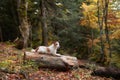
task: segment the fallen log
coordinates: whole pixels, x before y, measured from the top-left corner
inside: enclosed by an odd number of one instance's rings
[[[43,53],[40,54],[32,52],[25,52],[24,55],[24,60],[32,60],[36,62],[36,63],[40,65],[40,67],[52,68],[62,70],[66,70],[76,67],[78,67],[78,61],[76,57],[67,56],[58,54],[54,55],[48,54],[41,54]]]
[[[96,76],[107,77],[112,77],[116,79],[120,79],[120,69],[108,67],[99,67],[98,69],[92,72],[92,75]]]

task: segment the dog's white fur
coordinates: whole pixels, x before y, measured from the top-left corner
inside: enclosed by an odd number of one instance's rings
[[[33,52],[42,53],[55,54],[56,55],[57,54],[57,50],[60,46],[59,42],[57,41],[55,42],[49,46],[48,47],[46,46],[39,46],[37,49],[33,50],[35,49],[30,50]]]

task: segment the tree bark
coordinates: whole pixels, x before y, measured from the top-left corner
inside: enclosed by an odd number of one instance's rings
[[[24,60],[34,60],[38,65],[39,63],[40,67],[45,67],[55,69],[64,70],[68,70],[74,67],[78,67],[78,61],[76,57],[67,56],[63,55],[52,55],[48,54],[50,55],[46,54],[41,54],[30,52],[25,52],[24,55]]]
[[[98,10],[98,24],[100,31],[100,43],[101,47],[100,52],[100,60],[98,61],[103,62],[104,62],[105,56],[104,52],[104,48],[103,37],[102,38],[103,32],[103,15],[101,21],[100,19],[100,0],[98,0],[97,4]]]
[[[0,25],[0,41],[3,41],[2,31],[2,27]]]
[[[28,2],[25,0],[19,0],[18,3],[18,13],[20,26],[19,27],[23,40],[23,46],[25,49],[28,45],[29,34],[30,28],[29,30],[30,26],[27,19],[27,12]]]
[[[107,22],[108,18],[108,8],[109,0],[105,0],[105,9],[104,7],[105,11],[104,17],[105,29],[106,40],[107,42],[109,51],[109,55],[110,59],[112,58],[111,51],[111,46],[110,42],[109,33]],[[111,61],[108,62],[111,63]]]
[[[93,45],[94,37],[93,28],[91,28],[91,38],[92,44],[90,50],[91,48],[90,53],[93,54]],[[90,17],[88,13],[87,12],[88,22],[88,26],[92,27],[91,26]]]
[[[42,29],[42,44],[46,46],[48,45],[48,40],[47,29],[47,25],[46,12],[45,1],[43,0],[41,0],[41,6],[40,4],[41,8],[41,15],[42,21],[41,19]]]

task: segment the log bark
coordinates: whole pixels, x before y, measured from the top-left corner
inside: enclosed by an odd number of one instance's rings
[[[44,67],[49,68],[63,70],[68,70],[72,68],[78,67],[78,61],[76,57],[67,56],[58,54],[56,55],[46,54],[42,54],[41,52],[41,54],[30,52],[25,52],[24,55],[24,60],[32,60],[36,62],[36,63],[40,65],[40,67]]]

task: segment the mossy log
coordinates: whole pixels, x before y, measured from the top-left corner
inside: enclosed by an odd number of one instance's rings
[[[92,75],[96,76],[107,77],[112,77],[118,80],[119,78],[120,80],[120,69],[111,67],[101,67],[96,70],[92,72]]]
[[[78,67],[78,61],[76,57],[62,55],[58,54],[56,55],[46,54],[42,54],[41,52],[41,54],[30,52],[25,52],[24,55],[24,60],[34,60],[38,65],[39,63],[40,67],[52,68],[57,69],[64,70],[68,70],[72,68]]]

